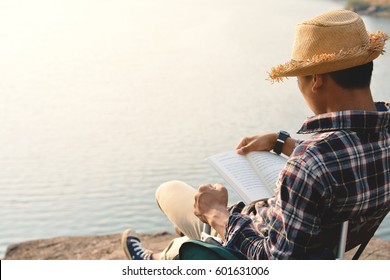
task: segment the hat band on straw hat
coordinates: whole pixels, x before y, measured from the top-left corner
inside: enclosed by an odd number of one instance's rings
[[[271,81],[282,81],[284,77],[295,76],[301,76],[326,73],[345,69],[368,63],[384,53],[384,49],[385,41],[389,38],[387,34],[379,31],[374,34],[367,32],[363,22],[359,16],[353,12],[345,10],[337,10],[326,13],[306,22],[301,23],[296,27],[292,59],[288,62],[275,67],[268,73]]]

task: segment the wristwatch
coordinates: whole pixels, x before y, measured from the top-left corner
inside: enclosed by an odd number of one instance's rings
[[[282,130],[278,133],[278,137],[276,142],[273,148],[273,151],[277,154],[281,154],[283,146],[286,140],[286,139],[290,137],[290,134],[287,132]]]

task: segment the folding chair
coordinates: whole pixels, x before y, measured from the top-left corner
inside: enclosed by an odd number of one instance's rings
[[[322,257],[328,258],[334,256],[336,260],[340,260],[344,259],[344,254],[358,246],[359,246],[352,259],[353,260],[358,260],[369,242],[374,235],[377,229],[383,220],[390,211],[390,208],[381,213],[374,216],[366,217],[361,217],[357,219],[344,221],[342,224],[325,230],[321,237],[322,241],[325,245],[326,250],[329,251],[314,258],[317,259]],[[210,226],[204,223],[203,232],[206,236],[210,234]]]
[[[359,246],[357,250],[351,260],[357,260],[359,258],[369,242],[374,235],[377,229],[390,210],[388,209],[377,215],[368,217],[361,217],[357,219],[346,221],[344,222],[335,229],[329,230],[323,236],[332,237],[325,240],[323,238],[323,242],[327,248],[333,248],[332,250],[337,260],[344,259],[345,252],[349,251],[358,246]]]

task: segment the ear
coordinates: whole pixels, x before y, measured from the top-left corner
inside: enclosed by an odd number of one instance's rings
[[[324,75],[320,74],[314,74],[312,80],[312,91],[316,93],[317,92],[318,92],[323,85],[324,83]]]

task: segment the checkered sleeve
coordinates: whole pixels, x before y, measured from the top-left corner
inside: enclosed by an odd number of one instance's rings
[[[225,246],[230,247],[228,248],[239,250],[249,258],[247,259],[268,259],[264,249],[264,237],[260,235],[256,229],[252,220],[249,216],[242,214],[232,214],[229,219],[225,234],[226,240]]]
[[[280,178],[278,191],[276,195],[276,200],[273,214],[270,218],[270,223],[269,238],[266,249],[268,254],[273,258],[281,259],[295,257],[300,257],[304,258],[314,252],[318,249],[321,226],[324,209],[328,207],[330,203],[330,193],[323,183],[329,181],[328,173],[324,166],[320,165],[316,159],[319,153],[307,153],[309,156],[290,161],[282,172]]]
[[[285,259],[301,257],[304,258],[319,244],[318,239],[321,221],[318,219],[321,215],[319,212],[323,211],[323,205],[328,200],[323,198],[328,195],[320,182],[324,179],[322,167],[318,165],[317,161],[314,157],[309,160],[300,158],[294,160],[290,160],[280,175],[275,199],[271,208],[264,209],[261,214],[267,213],[267,221],[256,224],[251,217],[241,214],[236,214],[231,216],[228,223],[225,236],[227,241],[225,245],[243,252],[250,259]],[[264,217],[257,217],[259,221],[265,221]],[[268,227],[265,231],[263,227]]]

